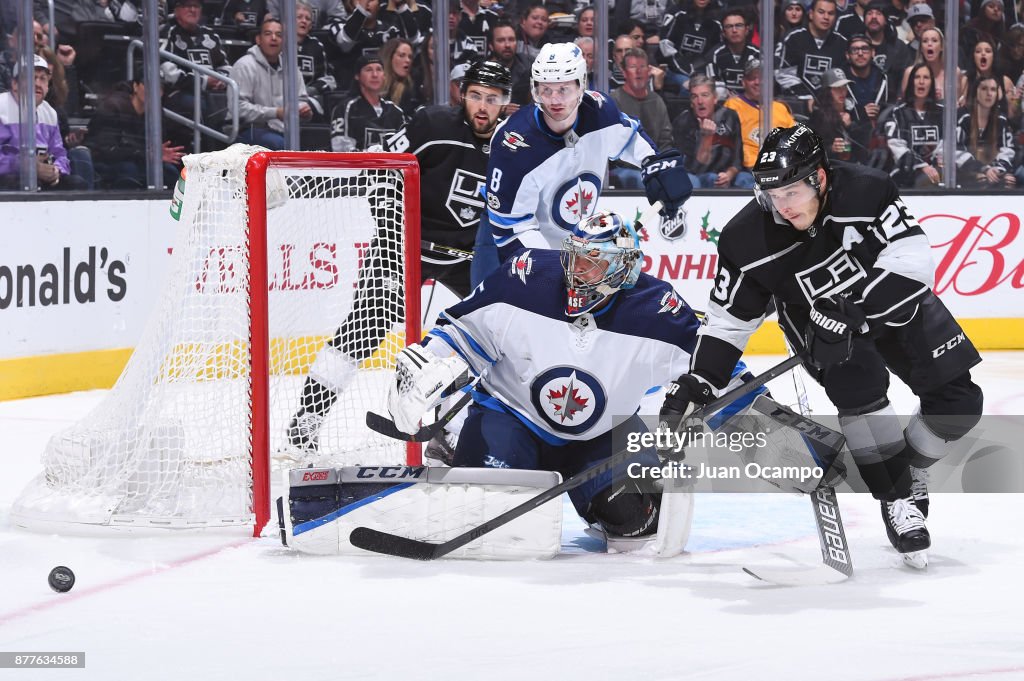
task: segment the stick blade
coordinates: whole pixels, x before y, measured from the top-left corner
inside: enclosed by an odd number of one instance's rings
[[[391,556],[427,561],[432,560],[438,556],[439,545],[399,536],[364,527],[357,527],[350,533],[349,540],[352,545],[364,550]]]
[[[409,434],[399,431],[392,420],[368,410],[365,419],[366,425],[372,430],[382,435],[395,439],[406,441],[417,441],[414,434]]]
[[[757,567],[749,568],[743,566],[743,571],[757,579],[776,586],[810,586],[840,583],[848,579],[849,575],[827,566],[822,565],[813,567],[783,568]]]

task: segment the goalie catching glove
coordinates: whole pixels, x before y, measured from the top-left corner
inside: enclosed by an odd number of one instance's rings
[[[660,202],[661,206],[659,213],[661,217],[660,231],[665,238],[670,240],[682,237],[686,229],[685,219],[686,215],[683,205],[692,193],[693,189],[689,176],[684,166],[682,153],[675,149],[666,149],[644,160],[641,175],[647,197],[652,206]]]
[[[388,398],[388,410],[398,429],[405,433],[411,434],[417,432],[420,419],[426,411],[440,403],[443,398],[467,383],[469,365],[456,354],[441,358],[426,346],[412,345],[399,352],[396,359],[395,379],[390,386]]]

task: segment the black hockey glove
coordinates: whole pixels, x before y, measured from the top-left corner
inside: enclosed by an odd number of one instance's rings
[[[652,205],[660,201],[663,207],[660,211],[661,217],[673,219],[677,216],[684,203],[692,194],[693,188],[683,162],[684,158],[678,150],[669,148],[651,156],[644,160],[641,172],[647,198]]]
[[[696,409],[714,401],[715,395],[711,386],[693,375],[689,374],[684,374],[666,386],[666,395],[659,414],[659,429],[672,431],[677,433],[682,430],[699,432],[703,430],[703,423],[698,419],[694,419],[692,423],[687,423],[681,428],[681,422]],[[663,455],[678,454],[675,452],[662,452]]]
[[[865,314],[859,307],[843,298],[824,298],[816,300],[810,312],[810,319],[805,332],[805,339],[807,350],[813,364],[822,369],[841,363],[849,359],[852,349],[852,339],[855,334],[859,334],[866,321]]]

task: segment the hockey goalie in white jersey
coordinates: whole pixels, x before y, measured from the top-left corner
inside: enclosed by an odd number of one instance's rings
[[[399,430],[413,433],[424,413],[441,399],[443,391],[467,371],[480,377],[454,456],[454,466],[546,470],[569,477],[613,454],[613,418],[628,417],[622,428],[631,432],[648,431],[636,412],[644,395],[687,369],[699,325],[695,314],[667,283],[641,272],[642,256],[636,231],[616,214],[601,212],[576,225],[558,250],[525,250],[493,272],[469,297],[445,311],[423,344],[412,345],[399,354],[395,381],[389,395],[389,410]],[[580,517],[612,536],[633,537],[652,535],[657,531],[661,494],[642,491],[628,477],[604,474],[568,493]],[[633,461],[660,465],[655,450],[641,451]]]

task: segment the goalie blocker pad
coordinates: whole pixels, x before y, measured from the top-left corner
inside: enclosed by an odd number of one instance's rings
[[[353,529],[361,526],[432,542],[446,541],[522,503],[561,482],[558,472],[501,469],[390,466],[356,466],[340,468],[304,468],[285,471],[286,495],[278,500],[278,512],[283,544],[298,551],[322,555],[374,555],[352,546],[348,539]],[[449,555],[457,558],[486,559],[550,558],[558,553],[561,546],[562,503],[554,499]]]
[[[840,455],[845,443],[844,435],[794,411],[776,402],[766,395],[758,395],[748,408],[726,421],[719,429],[723,432],[765,433],[766,445],[746,448],[740,455],[745,464],[756,463],[764,480],[787,492],[813,493],[820,485],[834,487],[845,478],[846,469]],[[821,477],[811,474],[813,469],[821,469]]]

